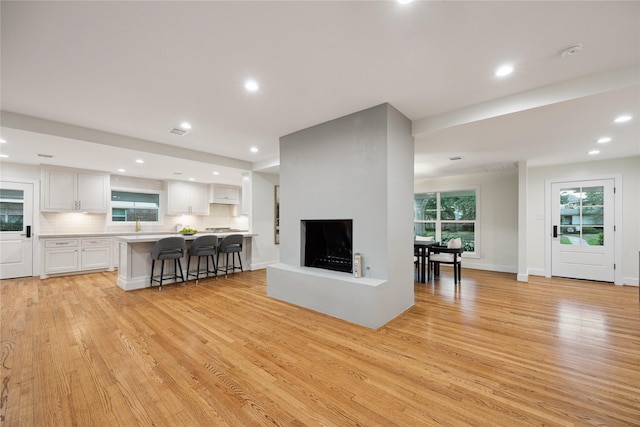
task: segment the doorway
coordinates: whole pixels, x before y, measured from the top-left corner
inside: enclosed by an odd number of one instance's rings
[[[0,181],[0,279],[4,279],[33,276],[33,240],[32,236],[33,226],[33,208],[34,202],[33,198],[34,188],[33,184],[20,182]]]
[[[614,211],[615,203],[614,178],[593,180],[558,182],[551,184],[551,209],[552,227],[551,250],[551,275],[556,276],[610,282],[614,282],[615,276],[615,216]]]

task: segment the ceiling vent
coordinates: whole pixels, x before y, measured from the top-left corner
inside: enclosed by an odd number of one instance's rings
[[[169,130],[169,133],[181,136],[187,133],[187,131],[183,129],[175,128],[173,128]]]
[[[37,154],[38,157],[47,158],[53,158],[53,155],[38,153]]]

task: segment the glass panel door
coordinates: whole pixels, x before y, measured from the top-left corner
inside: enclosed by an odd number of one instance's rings
[[[604,186],[595,186],[593,187],[584,187],[562,188],[559,193],[560,203],[560,244],[565,245],[603,246],[604,242]]]
[[[24,231],[24,190],[18,190],[0,188],[0,232],[11,231]]]

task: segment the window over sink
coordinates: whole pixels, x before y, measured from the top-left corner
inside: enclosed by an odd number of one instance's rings
[[[157,193],[148,193],[117,191],[111,191],[111,210],[113,222],[134,222],[139,219],[142,222],[159,222],[160,195]]]

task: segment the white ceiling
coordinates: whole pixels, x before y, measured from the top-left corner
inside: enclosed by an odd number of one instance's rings
[[[417,1],[403,6],[394,1],[90,2],[1,1],[1,79],[2,137],[9,141],[0,148],[10,162],[55,164],[111,171],[125,167],[127,174],[157,178],[194,179],[206,182],[235,182],[244,169],[277,171],[278,137],[340,116],[388,102],[413,121],[416,150],[415,174],[417,179],[513,167],[516,162],[525,160],[531,165],[566,163],[640,155],[640,1],[493,2]],[[516,66],[513,75],[500,80],[492,72],[506,61]],[[604,134],[614,138],[596,157],[587,154]],[[182,137],[167,133],[186,119],[194,128]],[[577,42],[583,45],[582,53],[564,59],[559,52]],[[613,125],[612,119],[623,112],[635,116],[629,124]],[[261,88],[253,94],[243,90],[247,78],[257,79]],[[52,159],[39,158],[36,153],[54,154]],[[138,157],[146,159],[142,167],[132,162]],[[251,145],[260,148],[258,153],[249,152]],[[224,172],[213,177],[213,169]]]

